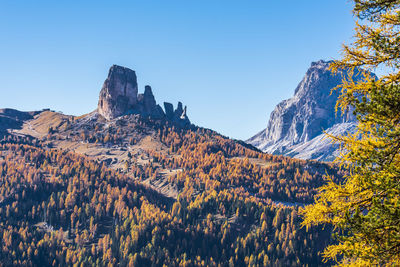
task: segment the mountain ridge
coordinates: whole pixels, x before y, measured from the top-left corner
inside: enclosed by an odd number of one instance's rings
[[[177,107],[174,111],[172,103],[164,102],[165,112],[156,101],[151,86],[147,85],[145,86],[144,93],[138,93],[138,85],[136,73],[131,69],[117,65],[112,65],[109,70],[108,76],[104,82],[101,90],[99,96],[97,112],[107,120],[111,120],[124,115],[133,114],[140,114],[143,116],[149,116],[156,119],[161,119],[165,118],[181,124],[191,124],[187,116],[187,107],[183,107],[182,103],[179,101]]]
[[[339,135],[354,131],[356,120],[354,116],[350,111],[343,114],[335,112],[335,107],[339,94],[338,90],[331,90],[341,84],[343,77],[350,75],[349,70],[344,70],[334,74],[328,67],[334,61],[328,61],[320,60],[316,62],[312,62],[310,67],[301,81],[296,88],[293,97],[280,102],[271,113],[266,129],[265,129],[245,141],[265,152],[273,154],[280,154],[303,159],[315,159],[319,160],[332,161],[337,154],[337,146],[333,149],[324,139],[324,135],[323,131],[333,132]],[[353,77],[356,82],[361,80],[363,77],[360,70],[357,70]],[[308,149],[308,153],[303,153],[307,143],[313,145],[313,150]],[[317,140],[322,141],[319,147]]]
[[[218,266],[244,266],[248,265],[273,266],[322,265],[321,251],[331,240],[332,233],[329,227],[302,228],[299,207],[312,203],[318,187],[325,183],[324,174],[332,175],[335,180],[340,179],[341,174],[335,165],[266,154],[246,143],[228,138],[212,130],[185,123],[186,110],[180,102],[174,111],[172,104],[165,104],[165,116],[159,117],[151,113],[156,104],[148,87],[135,100],[123,98],[112,106],[102,106],[115,114],[107,119],[97,110],[81,116],[72,116],[46,109],[36,113],[30,113],[6,110],[0,113],[16,123],[4,128],[6,136],[0,139],[0,225],[0,233],[4,241],[0,249],[0,261],[7,266],[38,266],[103,265],[117,266]],[[125,96],[126,78],[117,81],[118,93],[110,92],[110,100]],[[135,92],[132,82],[128,91]],[[114,88],[107,83],[106,90]]]

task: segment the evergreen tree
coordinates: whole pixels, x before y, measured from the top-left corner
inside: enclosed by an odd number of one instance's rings
[[[344,265],[368,266],[366,265],[400,266],[400,70],[400,0],[355,0],[354,13],[358,20],[355,30],[355,42],[348,46],[344,45],[344,58],[332,64],[332,69],[338,71],[346,67],[351,67],[356,75],[364,75],[365,81],[356,84],[351,77],[345,77],[341,86],[341,95],[337,105],[342,111],[352,109],[357,116],[358,124],[356,132],[347,136],[333,137],[334,141],[343,143],[343,151],[337,161],[349,172],[342,183],[336,183],[332,180],[322,187],[314,204],[303,209],[304,218],[303,225],[308,226],[324,223],[332,224],[338,231],[338,243],[327,247],[324,254],[327,259],[331,258]],[[366,71],[359,74],[360,67],[366,70],[384,69],[385,74],[378,78]]]

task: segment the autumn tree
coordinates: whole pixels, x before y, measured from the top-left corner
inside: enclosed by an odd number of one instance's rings
[[[355,0],[354,14],[358,19],[355,29],[355,42],[344,46],[344,58],[332,64],[332,70],[339,71],[344,68],[353,68],[355,76],[362,69],[366,70],[361,74],[365,78],[363,82],[355,83],[351,77],[344,78],[337,107],[343,110],[353,110],[358,120],[358,125],[355,133],[339,137],[334,137],[334,140],[343,144],[343,152],[337,160],[349,172],[343,183],[328,182],[321,190],[314,204],[305,208],[303,224],[307,226],[323,223],[333,224],[338,231],[338,243],[327,247],[323,256],[336,260],[343,265],[366,266],[370,265],[387,266],[400,266],[400,119],[400,0]],[[369,72],[378,70],[385,73],[378,78]]]

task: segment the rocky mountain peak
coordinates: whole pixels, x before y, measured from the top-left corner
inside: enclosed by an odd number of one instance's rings
[[[174,112],[176,117],[180,117],[182,115],[183,111],[183,106],[181,102],[178,102],[178,105],[175,111]]]
[[[146,96],[153,99],[154,99],[154,96],[152,91],[151,86],[147,85],[145,87],[144,94],[145,98]]]
[[[154,95],[153,95],[151,87],[148,84],[147,86],[146,84],[144,93],[138,95],[138,102],[140,110],[140,112],[144,114],[151,115],[155,109],[157,105],[155,99]]]
[[[335,113],[335,107],[339,91],[331,90],[340,84],[343,78],[342,73],[334,73],[328,68],[331,62],[321,61],[312,63],[306,74],[295,90],[295,93],[293,97],[278,104],[272,113],[266,133],[266,137],[275,142],[282,139],[290,140],[291,144],[307,141],[320,134],[322,130],[327,129],[336,123],[347,122],[355,119],[351,117],[345,117]]]
[[[332,84],[339,84],[342,80],[343,76],[338,73],[334,74],[329,68],[329,65],[334,61],[328,61],[320,60],[316,62],[312,62],[310,67],[307,71],[305,75],[302,80],[296,88],[294,97],[299,97],[305,94],[320,94],[321,90],[324,91],[329,91],[330,94],[332,88],[330,88]]]
[[[138,94],[138,87],[136,73],[131,69],[116,65],[113,65],[110,69],[107,77],[100,92],[97,112],[108,120],[110,120],[126,114],[140,114],[144,116],[149,116],[155,119],[160,119],[165,118],[183,124],[190,123],[186,113],[186,106],[184,110],[181,102],[179,102],[176,110],[173,109],[173,105],[169,103],[164,103],[165,113],[159,104],[157,104],[150,85],[146,85],[143,93]]]
[[[334,62],[333,60],[321,60],[323,59],[316,61],[315,62],[311,62],[311,67],[313,68],[317,67],[324,68],[324,69],[328,68],[330,64]]]
[[[303,78],[296,88],[293,97],[279,103],[271,113],[267,128],[248,140],[249,143],[254,145],[265,152],[289,155],[288,153],[294,146],[308,142],[320,135],[326,130],[335,125],[341,123],[348,123],[350,124],[356,120],[353,115],[349,113],[345,114],[336,114],[335,107],[339,94],[337,90],[331,90],[341,84],[344,75],[349,75],[349,71],[344,70],[338,73],[334,73],[328,68],[332,61],[321,61],[313,62]],[[360,75],[353,77],[356,82],[363,78]],[[342,126],[338,128],[344,129]]]
[[[113,65],[110,69],[107,77],[100,92],[99,100],[98,105],[98,112],[104,117],[109,120],[127,113],[134,107],[137,102],[137,95],[138,91],[137,78],[135,73],[133,70],[117,65]]]

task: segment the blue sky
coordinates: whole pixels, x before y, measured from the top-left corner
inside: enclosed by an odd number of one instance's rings
[[[232,0],[160,1],[56,1],[0,1],[0,108],[7,107],[23,110],[34,110],[49,108],[69,114],[79,115],[92,111],[97,107],[98,95],[109,68],[114,63],[136,70],[140,92],[148,84],[152,86],[157,102],[167,101],[176,104],[178,99],[188,106],[188,115],[192,122],[198,125],[213,129],[232,138],[245,139],[266,127],[270,112],[282,100],[292,96],[296,87],[312,61],[334,59],[340,56],[341,45],[350,40],[354,23],[349,0],[236,1]]]

